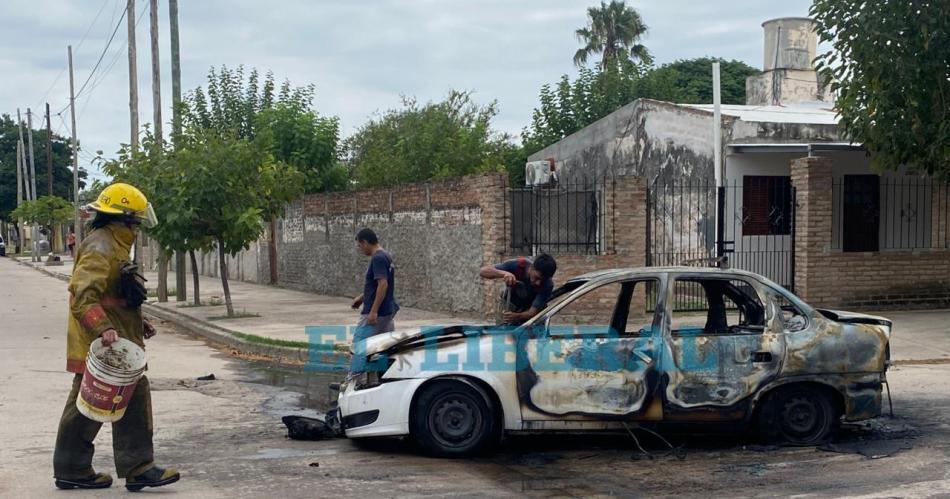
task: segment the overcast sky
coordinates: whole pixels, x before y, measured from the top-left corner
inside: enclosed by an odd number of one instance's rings
[[[377,111],[397,106],[401,95],[415,96],[422,101],[442,98],[450,88],[474,90],[476,101],[498,100],[500,111],[495,123],[496,129],[516,134],[528,123],[541,85],[575,73],[571,58],[579,45],[572,32],[584,24],[590,0],[284,0],[276,3],[257,0],[179,0],[183,90],[203,84],[209,67],[221,65],[255,67],[298,85],[317,84],[315,107],[322,114],[339,116],[346,136]],[[37,128],[45,101],[52,105],[54,131],[68,137],[69,110],[54,116],[68,104],[67,44],[73,45],[77,89],[87,80],[120,17],[126,0],[1,0],[0,5],[0,44],[0,113],[15,114],[17,108],[33,107]],[[659,64],[707,55],[741,60],[757,68],[762,68],[762,21],[777,17],[807,15],[810,0],[627,1],[640,12],[649,30],[644,42]],[[81,164],[87,165],[98,149],[111,156],[129,137],[127,30],[124,20],[100,65],[77,102],[77,132],[82,143]],[[152,122],[151,67],[147,8],[148,0],[136,0],[140,16],[137,34],[140,123]],[[170,121],[170,57],[167,0],[159,0],[163,118]]]

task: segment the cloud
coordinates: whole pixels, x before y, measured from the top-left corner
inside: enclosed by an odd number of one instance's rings
[[[180,1],[182,84],[186,91],[204,83],[208,68],[221,65],[255,67],[298,85],[316,83],[316,106],[321,113],[340,116],[345,134],[357,129],[374,112],[399,105],[401,95],[412,95],[423,101],[442,98],[450,88],[475,90],[479,102],[499,101],[497,128],[517,135],[529,122],[540,86],[557,80],[563,74],[576,74],[571,59],[578,46],[573,31],[586,22],[586,8],[599,2],[570,0],[376,0],[360,2],[321,0],[287,0],[277,3],[254,0]],[[46,99],[57,113],[68,101],[68,79],[61,73],[66,63],[66,44],[75,45],[76,85],[85,81],[121,14],[126,0],[6,0],[0,3],[0,18],[4,19],[0,40],[7,49],[0,56],[0,112],[15,114],[16,108],[40,110]],[[726,3],[673,0],[656,2],[631,1],[650,28],[644,41],[659,63],[708,55],[742,60],[757,67],[761,64],[762,37],[761,22],[774,17],[807,15],[809,0],[734,0]],[[77,99],[78,133],[87,154],[101,149],[110,155],[129,139],[128,65],[124,46],[126,31],[124,20],[91,89]],[[140,123],[153,120],[147,14],[137,28]],[[169,122],[171,95],[167,0],[160,0],[160,26],[163,120]],[[54,119],[54,130],[69,134],[58,117]],[[141,12],[148,0],[137,0]]]

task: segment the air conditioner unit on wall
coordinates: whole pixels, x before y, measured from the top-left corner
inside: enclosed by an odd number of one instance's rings
[[[555,165],[555,160],[552,158],[544,160],[527,162],[525,168],[525,184],[528,186],[540,186],[553,184],[557,183],[557,175]]]

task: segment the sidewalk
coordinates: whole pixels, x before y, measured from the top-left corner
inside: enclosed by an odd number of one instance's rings
[[[244,351],[252,351],[271,356],[304,355],[308,338],[305,332],[306,326],[354,325],[358,318],[357,312],[350,309],[350,298],[326,296],[269,286],[229,281],[235,313],[256,314],[250,317],[216,319],[226,315],[220,279],[202,276],[200,280],[202,303],[207,306],[190,307],[192,276],[188,275],[189,302],[177,302],[172,294],[171,301],[159,304],[153,295],[145,308],[146,312],[174,323],[197,334]],[[891,343],[892,359],[899,361],[948,360],[950,356],[950,309],[924,311],[890,311],[871,314],[887,317],[894,321]],[[456,317],[448,314],[403,307],[395,320],[399,329],[431,325],[485,322],[475,318]],[[45,266],[41,263],[31,264],[28,256],[18,260],[67,281],[72,269],[72,260],[66,257],[62,266]],[[146,273],[148,288],[153,291],[157,284],[157,273]],[[170,288],[174,287],[175,273],[169,271]],[[259,347],[262,343],[271,345],[270,350]],[[221,304],[210,305],[213,299]],[[257,337],[248,342],[248,335]]]
[[[350,309],[351,299],[343,297],[333,297],[269,286],[229,280],[232,302],[236,314],[252,316],[228,319],[220,277],[200,276],[201,307],[193,306],[192,274],[187,275],[188,301],[176,302],[174,293],[169,293],[169,302],[159,303],[155,295],[158,279],[157,272],[145,272],[150,294],[146,312],[157,312],[162,319],[169,320],[185,328],[194,330],[196,325],[240,336],[255,336],[267,342],[280,344],[297,343],[299,348],[309,341],[304,329],[309,326],[354,326],[359,318],[358,311]],[[478,318],[464,317],[406,307],[402,307],[396,317],[396,327],[400,329],[431,325],[482,323]],[[30,256],[15,259],[67,281],[71,274],[73,261],[68,255],[61,266],[46,266],[42,263],[30,263]],[[176,277],[175,272],[168,272],[169,291],[174,291]],[[350,337],[340,344],[349,344]],[[205,331],[193,331],[204,336]]]

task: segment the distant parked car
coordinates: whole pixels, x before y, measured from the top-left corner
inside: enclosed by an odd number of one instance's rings
[[[2,236],[0,236],[0,256],[5,256],[5,250],[6,252],[5,246],[5,242]]]
[[[670,267],[605,270],[579,276],[564,283],[546,308],[517,329],[492,326],[456,326],[402,331],[369,337],[364,349],[371,368],[342,385],[338,405],[347,438],[408,435],[430,453],[450,456],[471,454],[488,448],[508,432],[623,430],[626,424],[729,423],[755,428],[770,438],[806,446],[824,441],[842,420],[863,420],[879,415],[889,355],[890,320],[874,316],[812,308],[789,291],[762,276],[743,271],[713,268]]]

